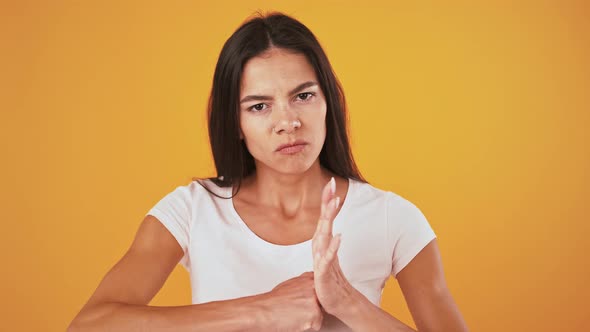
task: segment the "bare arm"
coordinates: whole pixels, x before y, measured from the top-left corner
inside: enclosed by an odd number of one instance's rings
[[[437,241],[435,238],[402,270],[396,276],[418,330],[419,331],[444,331],[467,332],[468,328],[447,286],[444,274],[443,266]]]
[[[203,304],[169,307],[159,307],[147,305],[160,289],[184,253],[176,240],[155,217],[148,215],[143,221],[130,248],[122,258],[105,276],[92,296],[68,327],[68,332],[81,331],[124,331],[128,332],[141,331],[238,331],[258,330],[269,321],[264,306],[266,294],[230,300],[212,302]]]
[[[440,254],[436,239],[434,239],[403,269],[396,276],[413,318],[417,327],[417,331],[432,332],[438,331],[467,332],[468,328],[446,285]],[[355,331],[415,331],[373,304],[356,290],[354,296],[346,311],[337,315],[350,327]]]

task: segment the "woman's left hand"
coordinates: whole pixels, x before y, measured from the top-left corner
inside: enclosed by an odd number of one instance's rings
[[[322,194],[321,215],[314,235],[312,241],[312,248],[314,264],[314,282],[315,290],[318,300],[325,311],[336,316],[340,309],[350,303],[353,291],[353,288],[344,275],[340,267],[337,253],[340,245],[341,238],[341,234],[332,235],[333,222],[338,210],[340,198],[335,196],[335,182],[333,178],[324,188]]]

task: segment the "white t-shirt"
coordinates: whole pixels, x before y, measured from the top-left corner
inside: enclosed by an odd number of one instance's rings
[[[234,208],[232,199],[221,199],[209,193],[195,180],[187,185],[180,186],[162,198],[146,215],[153,215],[170,231],[185,252],[180,262],[190,273],[193,304],[244,297],[270,291],[280,283],[308,271],[313,271],[311,240],[292,245],[277,245],[266,241],[256,235],[244,222]],[[369,184],[349,179],[348,193],[333,223],[333,234],[342,233],[338,256],[342,271],[352,285],[373,303],[379,307],[384,284],[391,275],[395,276],[436,236],[424,215],[414,204],[394,193],[378,189]],[[208,179],[203,182],[211,190],[223,197],[231,197],[231,188],[219,188]]]

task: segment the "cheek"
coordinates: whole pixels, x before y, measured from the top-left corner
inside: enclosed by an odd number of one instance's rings
[[[320,137],[318,138],[324,138],[326,134],[326,115],[327,113],[325,104],[314,114],[316,115],[311,123],[313,123],[313,129]]]
[[[252,125],[251,121],[249,121],[248,117],[241,115],[239,119],[240,123],[239,128],[240,126],[240,132],[243,136],[244,139],[250,138],[252,130]]]
[[[255,120],[256,119],[250,119],[246,117],[241,117],[241,123],[240,127],[243,138],[248,145],[258,145],[262,143],[267,140],[264,136],[266,132],[265,124]]]

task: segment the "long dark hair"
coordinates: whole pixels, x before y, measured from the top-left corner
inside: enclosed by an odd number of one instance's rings
[[[304,54],[314,69],[327,104],[326,123],[326,139],[319,156],[320,165],[339,176],[365,182],[356,165],[349,145],[347,122],[348,118],[344,93],[325,53],[313,33],[299,21],[282,13],[273,12],[266,15],[259,13],[242,24],[225,43],[222,49],[215,69],[208,107],[208,121],[209,137],[218,177],[208,178],[219,187],[228,187],[237,184],[238,192],[243,179],[255,171],[254,159],[239,136],[239,97],[242,72],[247,61],[272,47],[287,49]],[[200,182],[209,192],[221,198],[210,190]]]

